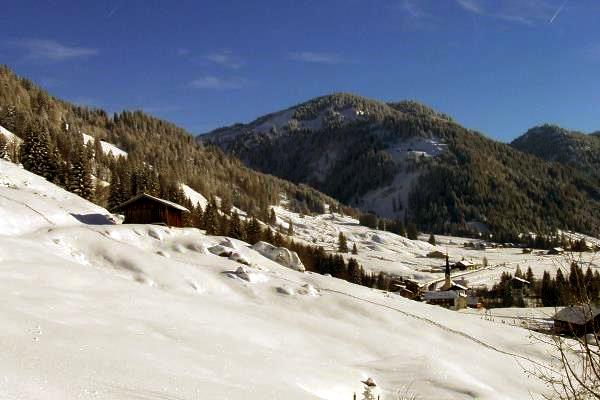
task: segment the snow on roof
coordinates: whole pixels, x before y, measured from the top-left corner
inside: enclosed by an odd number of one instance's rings
[[[531,283],[527,280],[526,280],[516,276],[511,279],[514,280],[524,283],[529,284]]]
[[[456,263],[456,265],[460,265],[458,264],[465,266],[471,266],[475,265],[472,261],[468,260],[461,260]]]
[[[462,296],[467,296],[462,293],[460,293],[457,291],[451,290],[447,290],[449,291],[428,291],[424,293],[424,297],[426,301],[433,300],[444,300],[455,299]]]
[[[152,196],[145,193],[141,193],[136,196],[130,199],[116,207],[117,210],[140,199],[144,197],[148,198],[168,206],[182,211],[189,212],[188,209],[176,203],[167,200]]]
[[[449,290],[468,290],[468,288],[466,286],[459,284],[454,281],[451,281],[451,286]]]
[[[553,319],[556,321],[561,321],[570,323],[578,325],[582,325],[600,315],[600,308],[592,307],[588,305],[583,306],[579,305],[573,306],[568,306],[556,313]]]

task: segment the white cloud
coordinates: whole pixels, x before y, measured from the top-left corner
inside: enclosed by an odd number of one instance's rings
[[[222,51],[211,53],[205,56],[204,58],[209,61],[216,64],[230,68],[234,69],[238,69],[243,66],[245,62],[239,57],[234,55],[231,51],[227,50],[222,50]]]
[[[525,25],[534,25],[541,22],[548,22],[556,12],[557,7],[561,4],[552,4],[546,0],[505,0],[501,2],[494,0],[456,0],[457,4],[464,10],[471,13],[482,16]]]
[[[209,75],[200,77],[190,82],[190,86],[194,88],[201,89],[209,89],[222,90],[239,89],[243,88],[248,83],[246,79],[237,77],[233,78],[221,78],[214,76]]]
[[[481,5],[477,0],[457,0],[458,4],[464,9],[467,11],[481,15],[485,13],[481,7]]]
[[[344,63],[345,61],[340,55],[333,53],[323,53],[307,51],[301,52],[295,52],[289,53],[289,58],[296,61],[321,64],[331,64],[329,65]]]
[[[67,60],[92,56],[96,55],[100,52],[97,49],[82,47],[67,46],[53,40],[35,39],[28,39],[11,42],[14,45],[24,50],[28,59],[52,62],[66,61]]]
[[[414,18],[420,18],[426,15],[424,11],[412,0],[403,0],[400,5],[402,9],[409,17]]]

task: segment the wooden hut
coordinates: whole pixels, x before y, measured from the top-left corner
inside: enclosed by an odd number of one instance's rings
[[[592,307],[588,305],[574,305],[565,307],[554,315],[554,330],[556,334],[560,334],[574,336],[580,336],[589,333],[595,333],[600,332],[600,309]]]
[[[178,204],[146,194],[141,193],[118,206],[114,211],[121,211],[125,216],[124,224],[163,224],[168,226],[179,227],[183,227],[183,213],[190,211],[188,209]]]

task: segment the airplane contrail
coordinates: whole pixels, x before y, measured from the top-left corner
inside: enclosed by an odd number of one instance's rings
[[[107,15],[107,18],[111,18],[118,10],[120,8],[120,4],[117,3],[109,12]]]
[[[561,12],[569,0],[565,0],[563,4],[560,6],[556,12],[549,21],[549,25],[550,23],[551,25],[558,16]]]

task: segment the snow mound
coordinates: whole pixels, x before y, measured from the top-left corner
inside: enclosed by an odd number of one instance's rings
[[[268,277],[262,273],[253,270],[245,266],[240,266],[234,272],[230,272],[229,275],[232,277],[236,277],[240,279],[244,280],[250,283],[260,283],[268,281]]]
[[[232,248],[221,245],[216,245],[209,248],[208,249],[209,252],[215,255],[222,257],[230,257],[233,255],[234,251]]]
[[[264,256],[284,266],[301,272],[305,272],[305,268],[298,256],[296,252],[290,251],[289,249],[282,247],[276,247],[268,243],[262,241],[253,245],[252,248],[257,251]]]

